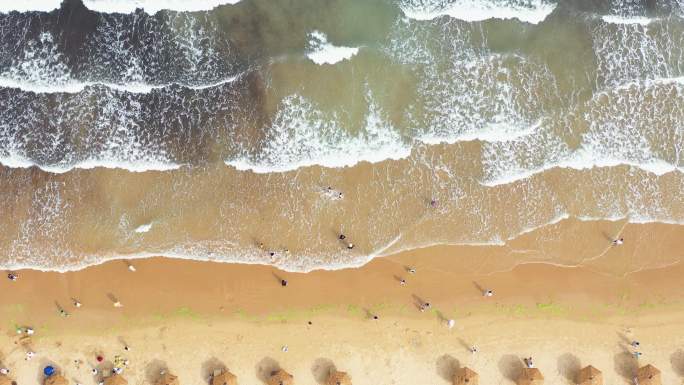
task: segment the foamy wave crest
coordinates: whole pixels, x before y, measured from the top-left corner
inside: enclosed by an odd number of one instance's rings
[[[61,6],[62,0],[32,0],[30,1],[4,1],[0,2],[0,13],[8,13],[13,11],[22,12],[35,11],[44,12],[48,12],[57,9]]]
[[[0,156],[0,164],[7,167],[14,168],[27,168],[36,167],[44,171],[57,174],[65,173],[75,169],[93,169],[97,168],[120,169],[124,169],[133,172],[162,171],[167,171],[179,169],[181,165],[154,159],[126,160],[112,158],[90,159],[69,165],[43,165],[33,162],[18,154],[11,154],[4,156]]]
[[[684,87],[677,78],[666,81],[661,79],[632,84],[596,94],[583,109],[583,115],[577,117],[578,121],[565,123],[588,127],[582,135],[579,147],[574,149],[554,134],[554,127],[546,127],[535,135],[507,142],[487,143],[483,146],[484,185],[490,186],[511,183],[554,168],[570,168],[580,170],[602,167],[630,166],[660,176],[672,172],[684,172],[684,129],[681,124],[684,118]],[[648,110],[643,109],[645,105],[649,106]]]
[[[136,82],[117,84],[118,83],[95,82],[83,82],[76,80],[68,79],[61,82],[38,82],[27,79],[16,79],[0,76],[0,87],[19,89],[23,91],[37,93],[69,93],[73,94],[82,92],[89,87],[104,87],[127,93],[144,94],[150,93],[155,90],[176,86],[192,89],[199,90],[220,86],[237,80],[242,74],[239,74],[216,82],[207,84],[193,85],[174,83],[156,85]]]
[[[417,20],[430,20],[442,16],[448,16],[470,22],[492,19],[514,19],[533,24],[537,24],[543,21],[555,9],[556,5],[542,0],[424,0],[405,0],[401,5],[402,10],[407,17]]]
[[[327,37],[325,34],[319,31],[315,31],[309,34],[310,38],[309,44],[309,52],[305,55],[315,63],[320,65],[325,64],[334,64],[341,61],[350,59],[358,53],[359,49],[358,47],[352,47],[336,46],[328,42]]]
[[[146,12],[152,14],[162,10],[183,11],[189,12],[210,10],[225,4],[236,4],[241,0],[82,0],[85,6],[94,11],[105,13],[132,13],[137,9],[142,9]],[[63,0],[29,0],[16,2],[6,1],[0,2],[0,13],[8,13],[13,11],[24,12],[34,11],[47,12],[57,9],[59,9]]]
[[[649,17],[631,16],[607,15],[604,16],[602,16],[602,20],[607,23],[616,24],[638,24],[644,26],[646,26],[652,22],[658,19],[647,18]]]
[[[335,112],[327,113],[318,108],[314,103],[299,95],[288,96],[282,102],[261,150],[257,156],[244,156],[227,161],[226,164],[241,170],[250,170],[261,173],[290,171],[302,167],[317,165],[328,167],[341,167],[352,166],[360,162],[377,162],[389,159],[400,159],[410,156],[411,148],[383,117],[381,111],[368,94],[367,99],[369,107],[364,122],[357,135],[351,134],[341,126]]]

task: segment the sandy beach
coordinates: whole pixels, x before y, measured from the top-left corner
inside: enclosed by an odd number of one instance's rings
[[[603,371],[607,385],[628,383],[637,365],[652,363],[662,371],[664,384],[681,384],[684,373],[684,348],[680,332],[684,323],[684,297],[681,280],[684,269],[676,243],[684,234],[680,225],[629,225],[623,230],[627,241],[621,247],[608,245],[601,256],[574,268],[541,263],[528,263],[497,272],[488,272],[486,256],[500,259],[520,248],[531,248],[551,232],[574,225],[565,222],[557,229],[539,229],[500,247],[442,246],[411,251],[376,259],[358,269],[288,273],[267,266],[226,264],[157,258],[130,261],[137,270],[131,273],[125,261],[115,261],[69,273],[20,271],[18,281],[0,281],[2,333],[1,362],[20,383],[38,383],[43,365],[56,364],[73,383],[96,384],[90,369],[97,366],[106,371],[117,355],[131,361],[124,373],[131,384],[151,383],[162,366],[178,375],[183,384],[204,384],[213,370],[224,365],[237,375],[241,384],[262,384],[263,375],[277,365],[293,373],[297,384],[317,384],[332,365],[351,374],[355,384],[445,384],[455,368],[466,365],[481,373],[481,384],[512,384],[526,357],[532,357],[550,385],[570,384],[579,367],[590,363]],[[631,261],[650,251],[669,261],[669,265],[616,274],[606,274],[602,267],[619,259]],[[16,328],[31,326],[36,332],[28,339],[16,333]],[[654,243],[642,239],[635,244],[636,231],[653,235]],[[642,355],[637,362],[630,342],[638,339]],[[575,241],[577,252],[596,246]],[[590,231],[574,236],[592,243]],[[26,350],[36,351],[33,360],[25,361]],[[428,301],[431,307],[421,313],[419,306]],[[494,291],[492,298],[481,295],[487,288]],[[449,319],[456,321],[452,330],[446,326]],[[558,260],[552,248],[545,253]],[[407,273],[406,267],[416,268],[416,274]],[[72,297],[84,305],[76,309]],[[60,307],[70,315],[60,317]],[[103,364],[96,361],[98,354],[104,357]],[[474,354],[468,350],[474,345],[479,351]],[[124,307],[112,306],[117,299]]]

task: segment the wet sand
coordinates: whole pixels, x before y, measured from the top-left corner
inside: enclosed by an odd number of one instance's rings
[[[1,361],[21,383],[36,383],[43,365],[50,361],[60,367],[69,378],[85,385],[96,383],[90,372],[97,354],[105,355],[104,367],[118,354],[132,361],[125,374],[131,384],[147,384],[162,365],[179,375],[183,384],[201,384],[215,366],[222,363],[237,375],[241,384],[261,384],[259,376],[277,363],[294,374],[297,383],[313,385],[330,364],[350,372],[355,384],[442,384],[456,365],[467,365],[481,373],[482,384],[509,384],[522,364],[520,358],[532,356],[550,384],[566,384],[578,366],[590,363],[603,371],[607,384],[623,384],[637,364],[627,343],[636,338],[642,343],[640,364],[652,363],[663,371],[663,384],[679,384],[684,373],[684,353],[680,335],[684,320],[684,294],[682,287],[681,241],[684,229],[674,225],[627,225],[621,230],[626,242],[617,248],[593,233],[607,223],[580,232],[567,222],[528,233],[500,247],[439,246],[378,258],[358,269],[289,274],[267,266],[222,264],[157,258],[132,261],[138,271],[128,271],[125,261],[113,261],[77,272],[59,273],[20,271],[18,282],[0,281]],[[556,254],[583,255],[598,247],[595,257],[585,259],[582,267],[563,267],[539,262],[521,265],[497,272],[489,270],[489,259],[501,259],[524,250],[557,262],[564,260]],[[663,267],[631,272],[614,269],[615,274],[605,274],[605,266],[620,266],[620,260],[646,260],[662,257]],[[14,333],[17,326],[33,326],[37,332],[27,342]],[[541,239],[551,240],[557,234],[564,235],[543,250],[534,249]],[[37,353],[29,363],[23,359],[27,348]],[[418,302],[430,302],[432,308],[420,313]],[[494,297],[485,298],[480,291],[494,289]],[[451,331],[445,326],[448,319],[455,319],[456,325]],[[473,355],[466,349],[474,343],[480,351]],[[115,309],[111,297],[115,297],[125,306]],[[76,309],[70,298],[77,298],[84,306]],[[407,274],[405,266],[415,267],[416,274]],[[61,318],[57,306],[71,314]],[[280,286],[280,279],[288,279],[288,287]],[[123,350],[124,342],[133,348],[129,353]],[[401,277],[407,280],[406,287],[399,284]],[[83,360],[78,369],[73,360]]]

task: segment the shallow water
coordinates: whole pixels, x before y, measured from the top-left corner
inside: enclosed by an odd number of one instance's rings
[[[387,252],[440,243],[501,244],[525,232],[566,218],[603,219],[681,224],[684,220],[684,3],[677,0],[658,2],[621,1],[401,0],[263,1],[171,3],[174,9],[163,10],[152,0],[135,12],[129,0],[43,2],[0,15],[0,156],[2,167],[0,242],[3,266],[69,270],[119,256],[164,255],[235,262],[268,263],[292,270],[350,267]],[[356,247],[351,251],[335,238],[342,231]],[[328,186],[345,194],[340,201],[326,191]]]

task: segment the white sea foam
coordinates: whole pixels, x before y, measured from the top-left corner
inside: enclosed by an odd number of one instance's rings
[[[69,93],[73,94],[81,92],[88,87],[105,87],[128,93],[144,94],[149,93],[155,90],[175,86],[199,90],[216,87],[239,79],[242,74],[238,74],[216,82],[206,84],[192,85],[173,83],[155,85],[138,82],[122,83],[122,84],[103,82],[85,82],[69,79],[51,83],[49,82],[38,82],[22,79],[15,79],[4,76],[0,76],[0,87],[19,89],[23,91],[37,93]]]
[[[36,11],[47,12],[60,8],[62,0],[35,0],[13,1],[5,0],[0,2],[0,13],[8,13],[13,11],[22,12]]]
[[[360,162],[378,162],[390,159],[396,160],[408,157],[411,151],[410,145],[405,143],[395,129],[382,117],[383,113],[368,94],[367,99],[369,105],[364,124],[357,136],[349,134],[339,124],[334,112],[328,113],[322,111],[310,101],[298,95],[290,95],[283,100],[258,158],[239,157],[225,162],[239,170],[250,170],[261,173],[290,171],[302,167],[317,165],[328,167],[341,167],[352,166]]]
[[[481,21],[491,19],[514,19],[533,24],[537,24],[543,21],[555,9],[556,4],[550,3],[540,0],[530,0],[522,2],[516,2],[509,0],[467,0],[439,1],[407,0],[402,4],[402,10],[407,17],[417,20],[430,20],[442,16],[448,16],[470,22]]]
[[[325,64],[333,64],[345,60],[349,60],[359,52],[359,47],[352,47],[336,46],[328,42],[327,37],[325,34],[319,31],[314,31],[309,34],[309,52],[305,55],[315,63],[320,65]]]
[[[609,15],[602,16],[602,20],[607,23],[616,24],[638,24],[644,26],[646,26],[652,22],[658,20],[651,18],[639,16],[631,16]]]
[[[241,0],[83,0],[84,5],[91,10],[104,13],[132,13],[137,9],[142,9],[149,14],[153,14],[162,10],[185,11],[190,12],[211,10],[221,5],[228,4],[236,4]],[[25,12],[33,11],[48,12],[60,8],[62,0],[37,0],[11,1],[5,0],[0,3],[0,13],[8,13],[12,11]]]
[[[0,157],[0,164],[7,167],[14,168],[27,168],[36,167],[44,171],[57,174],[65,173],[75,169],[93,169],[97,168],[118,169],[124,169],[133,172],[162,171],[169,171],[179,169],[182,165],[166,162],[151,160],[144,160],[134,161],[114,159],[91,159],[79,162],[72,165],[40,165],[18,154],[12,154]]]
[[[137,233],[145,233],[150,231],[153,225],[153,224],[151,221],[150,223],[144,224],[137,227],[134,231]]]

